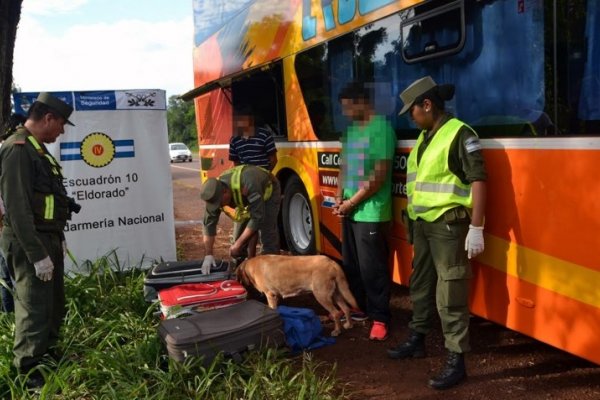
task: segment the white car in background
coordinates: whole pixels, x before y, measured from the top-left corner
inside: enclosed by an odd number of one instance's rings
[[[169,146],[170,162],[172,163],[177,161],[186,162],[184,161],[192,162],[192,154],[188,147],[183,143],[170,143]]]

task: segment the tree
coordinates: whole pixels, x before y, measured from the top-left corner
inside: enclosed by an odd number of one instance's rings
[[[178,96],[170,96],[167,112],[167,118],[169,142],[182,142],[186,144],[190,147],[195,147],[197,140],[197,135],[195,115],[194,103],[181,100]]]
[[[11,109],[11,94],[13,85],[12,76],[13,59],[17,27],[20,19],[22,0],[0,0],[0,126],[4,126],[10,115]]]

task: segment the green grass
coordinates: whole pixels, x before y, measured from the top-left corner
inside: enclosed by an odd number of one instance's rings
[[[343,399],[344,394],[335,381],[335,369],[313,361],[309,353],[293,358],[287,358],[281,351],[271,350],[250,353],[243,363],[237,364],[219,357],[208,367],[204,367],[200,359],[189,359],[184,363],[178,363],[169,359],[157,333],[158,318],[154,316],[158,306],[146,303],[143,298],[143,282],[144,272],[138,269],[123,270],[114,254],[92,263],[88,262],[80,267],[84,273],[70,276],[66,278],[67,314],[61,335],[60,348],[65,354],[58,364],[50,364],[42,370],[48,382],[35,398],[46,399],[237,399]],[[14,315],[0,313],[0,399],[23,399],[30,398],[11,366]]]

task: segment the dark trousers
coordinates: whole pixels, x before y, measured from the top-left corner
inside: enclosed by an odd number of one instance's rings
[[[389,249],[387,242],[387,236],[389,228],[389,222],[357,222],[344,217],[342,231],[342,244],[343,266],[350,288],[360,308],[367,313],[370,318],[387,324],[390,320],[390,311],[389,304],[390,300],[391,280],[388,264]]]
[[[412,273],[410,277],[409,287],[411,300],[413,304],[413,315],[408,327],[417,332],[427,334],[432,328],[436,311],[439,315],[445,340],[445,347],[450,351],[462,353],[470,350],[469,339],[469,314],[468,303],[471,273],[471,267],[464,248],[469,222],[467,221],[448,225],[445,221],[427,222],[418,220],[413,223],[414,256]]]
[[[54,265],[53,278],[45,283],[36,276],[34,266],[29,261],[24,250],[14,235],[6,232],[10,229],[4,228],[2,236],[2,249],[5,255],[10,270],[15,279],[15,338],[13,350],[14,356],[14,365],[21,370],[26,370],[38,364],[46,352],[57,344],[59,336],[59,332],[65,313],[64,272],[64,264],[61,238],[58,233],[38,233],[38,234]]]
[[[0,294],[2,301],[2,310],[5,312],[14,312],[14,302],[12,292],[13,286],[6,261],[2,253],[0,251],[0,277],[3,281],[3,283],[0,283]]]

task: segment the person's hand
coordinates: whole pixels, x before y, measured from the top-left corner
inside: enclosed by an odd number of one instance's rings
[[[36,272],[36,276],[42,281],[46,282],[52,279],[53,269],[54,271],[54,265],[52,261],[48,255],[47,257],[39,261],[34,263],[34,267]]]
[[[335,202],[334,207],[339,207],[343,202],[343,197],[340,195],[336,195],[335,198]]]
[[[234,258],[239,257],[241,254],[242,247],[236,242],[232,244],[232,245],[230,248],[230,256]]]
[[[202,273],[206,275],[210,274],[211,267],[216,267],[216,262],[213,256],[211,255],[206,255],[204,258],[202,266]]]
[[[65,258],[67,254],[67,247],[66,240],[63,240],[62,242],[63,258]]]
[[[477,226],[469,225],[469,230],[465,242],[465,249],[467,253],[469,259],[473,258],[483,252],[484,248],[483,226]]]
[[[343,202],[343,200],[342,196],[338,195],[335,198],[335,202],[332,208],[332,211],[334,215],[341,216],[340,208]]]
[[[354,209],[356,205],[349,199],[341,201],[341,203],[336,207],[334,207],[333,214],[342,217],[346,216],[351,214]]]

